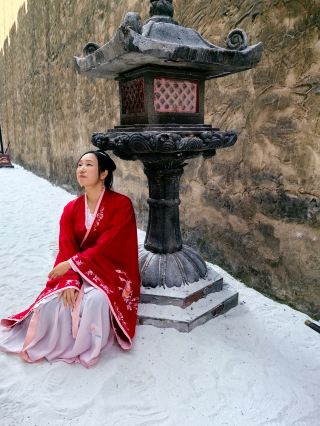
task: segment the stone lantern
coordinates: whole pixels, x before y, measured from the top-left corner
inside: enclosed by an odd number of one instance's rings
[[[225,132],[204,123],[204,93],[206,80],[221,77],[253,68],[259,62],[262,52],[262,43],[248,47],[246,34],[240,29],[231,30],[226,40],[227,48],[217,47],[201,37],[196,31],[179,25],[173,18],[172,0],[150,1],[150,17],[143,25],[138,13],[128,13],[110,42],[101,47],[94,43],[88,43],[84,49],[84,56],[75,58],[77,71],[93,78],[115,79],[119,82],[120,102],[120,125],[106,132],[92,134],[92,144],[104,150],[110,150],[122,160],[140,160],[143,164],[149,187],[149,217],[145,241],[139,248],[139,260],[142,279],[142,291],[139,318],[140,323],[174,327],[181,331],[188,331],[211,318],[226,311],[237,304],[238,294],[223,282],[222,277],[208,267],[206,263],[194,249],[183,244],[180,231],[179,210],[179,183],[186,161],[201,155],[205,158],[215,155],[217,149],[230,147],[237,141],[237,135],[233,132]]]
[[[14,168],[14,167],[11,162],[10,157],[6,152],[7,152],[10,143],[9,143],[5,152],[3,145],[1,126],[0,128],[0,168]]]

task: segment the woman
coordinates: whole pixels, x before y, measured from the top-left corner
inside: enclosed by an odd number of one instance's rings
[[[138,266],[137,233],[134,211],[130,200],[126,196],[111,190],[113,173],[117,166],[104,151],[88,151],[78,161],[76,174],[79,185],[85,189],[85,194],[68,203],[65,207],[60,220],[59,251],[53,268],[49,273],[46,286],[29,308],[18,314],[2,319],[1,324],[10,329],[2,329],[0,337],[0,350],[19,354],[26,362],[35,362],[45,357],[48,361],[62,360],[69,363],[76,362],[88,367],[96,363],[100,352],[107,349],[112,343],[115,336],[122,349],[130,349],[135,331],[140,290],[140,278]]]

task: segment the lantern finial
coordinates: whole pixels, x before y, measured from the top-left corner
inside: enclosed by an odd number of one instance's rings
[[[173,0],[150,0],[150,17],[157,15],[160,16],[164,16],[173,17],[174,10],[173,5]]]

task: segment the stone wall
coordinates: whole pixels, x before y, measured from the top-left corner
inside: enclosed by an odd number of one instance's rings
[[[320,73],[320,6],[318,0],[292,1],[228,0],[186,2],[175,0],[175,17],[182,24],[196,29],[212,42],[223,46],[225,37],[231,28],[242,27],[249,35],[250,44],[261,41],[265,44],[263,60],[256,69],[208,82],[206,86],[206,122],[225,130],[235,129],[240,136],[235,147],[218,152],[214,158],[190,160],[181,181],[181,220],[185,241],[200,250],[206,259],[218,263],[250,285],[318,318],[320,309]],[[118,90],[115,82],[91,81],[74,73],[72,56],[81,54],[82,48],[89,40],[102,44],[109,40],[127,10],[136,11],[146,18],[149,1],[55,0],[30,0],[27,14],[23,7],[19,12],[17,32],[13,26],[10,36],[10,46],[6,42],[0,54],[0,115],[5,141],[10,139],[12,156],[15,161],[58,184],[75,188],[74,165],[79,154],[90,146],[90,134],[95,131],[103,131],[118,123]],[[118,165],[115,188],[130,195],[135,204],[140,227],[145,227],[147,219],[147,187],[141,163],[116,160]]]

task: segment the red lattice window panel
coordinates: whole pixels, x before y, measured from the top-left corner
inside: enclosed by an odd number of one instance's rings
[[[141,113],[145,111],[144,98],[144,78],[139,78],[124,83],[121,85],[122,107],[122,113],[125,114],[137,113]]]
[[[157,112],[168,112],[191,113],[198,113],[198,80],[183,80],[164,78],[154,78],[154,110]]]

